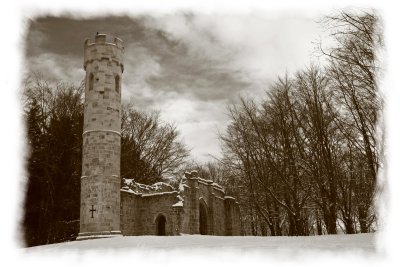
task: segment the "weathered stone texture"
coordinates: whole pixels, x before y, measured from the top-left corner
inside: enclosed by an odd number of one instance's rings
[[[106,35],[98,34],[93,44],[90,40],[85,41],[84,60],[84,67],[86,71],[85,101],[84,108],[83,156],[82,165],[81,192],[80,229],[79,239],[91,238],[122,234],[127,235],[154,235],[162,232],[166,235],[193,234],[200,234],[200,225],[207,235],[240,235],[240,215],[238,205],[233,198],[225,196],[223,189],[212,181],[199,178],[196,171],[185,174],[185,179],[178,191],[169,185],[161,183],[151,186],[147,186],[134,183],[131,179],[124,179],[124,183],[129,180],[129,184],[121,188],[120,168],[121,140],[121,81],[123,69],[123,48],[121,39],[115,38],[110,42]],[[201,214],[205,219],[200,222],[200,206],[205,208]],[[165,218],[165,225],[162,219],[158,225],[159,218]],[[160,225],[164,226],[161,231]]]
[[[96,176],[84,177],[81,181],[81,185],[84,190],[81,190],[81,198],[85,200],[81,202],[81,225],[80,232],[82,233],[115,231],[119,231],[120,225],[119,191],[120,187],[120,182],[118,177],[107,177],[100,175]],[[90,212],[92,205],[94,210],[92,219],[92,212]]]
[[[188,174],[183,185],[184,191],[170,191],[149,194],[132,191],[128,186],[124,186],[121,190],[121,227],[123,235],[152,235],[157,234],[157,227],[156,218],[162,214],[166,219],[165,232],[166,235],[192,234],[200,234],[200,205],[204,205],[206,211],[206,215],[207,235],[240,235],[240,217],[238,205],[233,197],[226,197],[224,192],[220,186],[212,182],[197,177],[197,175],[194,171],[192,174]],[[138,188],[138,184],[134,184],[130,188]]]
[[[84,66],[86,74],[84,114],[83,149],[81,190],[80,236],[85,237],[92,235],[120,234],[120,139],[121,123],[120,119],[121,105],[121,77],[123,69],[122,61],[123,49],[121,40],[115,38],[113,43],[106,42],[106,36],[101,34],[96,36],[94,44],[87,40],[85,46]]]
[[[122,216],[121,223],[122,235],[157,235],[157,229],[156,220],[159,215],[163,215],[166,219],[166,235],[175,235],[179,233],[174,227],[177,223],[177,219],[172,205],[177,202],[177,191],[154,194],[137,194],[121,191],[121,212]]]

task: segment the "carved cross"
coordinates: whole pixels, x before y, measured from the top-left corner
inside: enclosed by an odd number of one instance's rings
[[[93,207],[89,210],[92,214],[91,213],[91,218],[95,218],[93,216],[93,212],[97,210],[95,208],[94,210],[94,205],[91,206]]]

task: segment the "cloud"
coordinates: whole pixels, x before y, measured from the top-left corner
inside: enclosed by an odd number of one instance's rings
[[[251,84],[242,77],[240,69],[233,69],[229,64],[234,55],[235,51],[226,47],[214,37],[210,31],[202,25],[198,25],[195,21],[197,17],[193,15],[183,13],[179,13],[160,18],[147,18],[144,23],[148,28],[157,29],[161,32],[161,41],[171,44],[165,53],[160,54],[160,64],[162,67],[159,74],[151,76],[147,81],[152,87],[176,91],[180,93],[190,93],[202,100],[206,100],[210,101],[223,99],[233,96]]]
[[[211,59],[220,67],[222,66],[228,70],[235,73],[234,78],[244,83],[249,82],[261,86],[268,80],[274,79],[287,70],[291,72],[296,70],[307,64],[313,49],[312,41],[317,40],[320,32],[319,26],[315,21],[316,15],[305,16],[300,14],[294,15],[289,13],[275,15],[254,12],[246,15],[222,14],[195,14],[175,13],[156,19],[154,25],[187,45],[193,55],[200,55],[204,58]]]
[[[125,99],[133,101],[142,108],[155,104],[153,102],[154,95],[157,93],[153,88],[150,88],[146,81],[150,76],[155,75],[159,72],[160,66],[155,56],[150,53],[146,47],[130,44],[125,49],[125,55],[124,59],[125,69],[123,76],[123,81],[122,88],[123,86],[122,97]]]
[[[60,55],[73,56],[83,56],[83,44],[85,39],[89,38],[93,39],[97,32],[105,33],[120,37],[130,43],[143,39],[144,32],[144,28],[142,24],[143,19],[139,17],[134,18],[123,16],[95,17],[84,19],[62,16],[63,17],[46,16],[31,20],[27,37],[27,56],[31,57],[41,53],[52,53]],[[39,44],[35,41],[38,35],[42,36],[42,40]]]
[[[66,57],[58,54],[50,53],[43,53],[31,58],[27,62],[27,74],[31,73],[38,72],[42,74],[44,79],[51,82],[70,82],[78,84],[83,80],[85,76],[85,72],[82,67],[83,63],[83,59],[76,57]]]
[[[70,17],[45,17],[32,20],[27,37],[27,71],[41,71],[48,79],[80,82],[85,75],[82,67],[83,41],[97,32],[110,33],[123,39],[125,47],[125,69],[122,81],[122,96],[125,101],[131,101],[139,110],[160,110],[164,120],[175,123],[182,134],[184,140],[192,149],[193,155],[202,161],[206,160],[208,153],[219,155],[220,151],[217,130],[224,131],[229,119],[226,115],[226,103],[235,103],[240,95],[260,99],[277,76],[287,72],[292,73],[308,64],[313,50],[312,42],[318,38],[320,30],[315,20],[316,14],[287,13],[283,14],[276,13],[224,14],[219,13],[211,14],[177,12],[166,14],[146,14],[134,17],[95,17],[84,19],[78,19]]]
[[[166,121],[172,121],[176,123],[185,143],[192,149],[192,155],[198,160],[203,162],[210,159],[209,155],[220,156],[218,133],[220,132],[224,132],[228,123],[228,118],[226,114],[226,101],[200,101],[192,96],[182,96],[178,98],[171,92],[159,107],[161,114],[161,118]]]

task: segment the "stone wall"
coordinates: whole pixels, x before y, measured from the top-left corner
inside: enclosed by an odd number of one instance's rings
[[[177,195],[177,191],[149,194],[138,194],[121,190],[121,230],[123,235],[157,235],[157,227],[156,220],[159,215],[163,215],[166,220],[165,229],[166,235],[175,235],[179,234],[179,229],[174,228],[178,223],[176,214],[172,205],[178,201]]]
[[[192,218],[194,221],[190,230],[191,233],[198,232],[199,226],[199,216],[198,212],[200,203],[199,200],[204,202],[207,209],[207,235],[240,235],[240,214],[238,204],[233,197],[226,197],[222,187],[210,180],[206,180],[198,177],[196,172],[192,172],[191,175],[187,174],[187,179],[192,182],[187,185],[194,184],[196,192],[190,191],[198,200],[191,204],[192,214],[197,215]],[[192,180],[198,181],[196,183]]]
[[[236,236],[243,235],[242,232],[241,223],[240,210],[239,206],[237,202],[234,202],[232,206],[232,234],[230,235]]]
[[[121,190],[121,227],[123,235],[153,235],[157,234],[157,217],[162,214],[166,219],[165,235],[193,234],[200,234],[200,206],[203,205],[206,211],[206,235],[240,235],[240,217],[238,205],[233,197],[226,197],[222,188],[210,180],[205,180],[197,177],[197,172],[186,173],[185,181],[180,185],[178,190],[175,191],[152,193],[133,192],[132,188],[138,191],[144,191],[149,190],[144,186],[138,186],[130,181],[131,187],[125,186]]]

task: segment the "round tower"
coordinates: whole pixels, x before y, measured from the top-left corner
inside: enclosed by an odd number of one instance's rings
[[[108,42],[109,37],[104,34],[96,34],[94,43],[87,39],[84,44],[84,68],[86,72],[84,115],[82,168],[81,187],[80,228],[78,239],[83,239],[121,235],[120,226],[120,161],[121,139],[121,81],[123,70],[123,54],[124,50],[122,42],[118,37]]]

